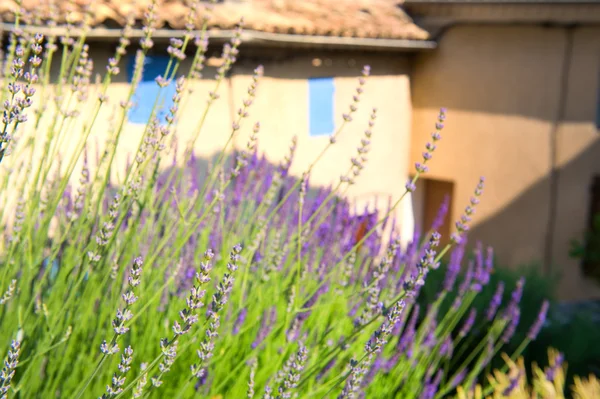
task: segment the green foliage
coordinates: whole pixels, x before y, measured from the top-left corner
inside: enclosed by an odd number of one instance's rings
[[[573,240],[571,243],[570,256],[581,261],[583,265],[584,271],[587,275],[591,276],[600,281],[600,214],[598,214],[593,216],[593,221],[591,230],[587,232],[583,241]]]
[[[131,25],[125,28],[119,46],[95,85],[85,26],[77,28],[68,23],[64,37],[33,35],[22,27],[17,13],[2,76],[4,113],[1,149],[0,193],[2,231],[0,242],[0,342],[6,354],[0,381],[0,394],[20,398],[180,398],[203,397],[351,398],[363,393],[368,397],[411,397],[426,392],[437,399],[453,391],[461,374],[468,383],[476,381],[492,355],[504,346],[501,337],[510,324],[508,316],[496,317],[477,348],[468,352],[469,361],[460,367],[449,348],[461,343],[455,332],[473,304],[478,304],[478,289],[466,289],[451,312],[446,309],[447,292],[440,288],[421,311],[421,323],[410,328],[409,316],[416,313],[413,296],[465,231],[484,188],[482,177],[449,245],[438,249],[440,235],[431,231],[421,244],[402,251],[397,233],[384,237],[384,225],[423,172],[437,144],[427,144],[424,158],[403,194],[386,211],[353,215],[344,196],[367,162],[376,109],[371,112],[365,134],[356,138],[358,149],[336,186],[309,197],[308,179],[357,111],[370,68],[364,67],[350,106],[332,137],[319,151],[299,179],[288,176],[297,142],[293,139],[289,152],[276,167],[257,155],[256,141],[261,125],[245,126],[264,69],[257,66],[238,114],[206,176],[199,176],[194,152],[208,114],[237,56],[242,34],[239,27],[225,48],[205,110],[198,113],[197,83],[207,54],[206,23],[195,41],[190,32],[170,41],[168,66],[156,80],[158,92],[147,124],[138,134],[133,160],[123,170],[116,160],[123,153],[123,136],[137,133],[128,130],[128,114],[151,47],[156,3],[151,3],[137,54],[132,81],[123,92],[109,90],[130,43]],[[178,124],[183,111],[198,117],[178,158],[175,134],[185,128]],[[166,116],[159,117],[166,87],[174,83],[176,90]],[[93,163],[87,149],[95,133],[106,136]],[[246,147],[230,156],[241,130],[249,134]],[[440,111],[431,143],[439,141],[446,112]],[[188,53],[193,57],[190,68],[184,71],[182,61]],[[530,341],[525,337],[514,352],[518,356]],[[109,113],[108,133],[98,119]],[[480,265],[482,279],[490,271]],[[190,19],[196,18],[196,8],[190,9]]]

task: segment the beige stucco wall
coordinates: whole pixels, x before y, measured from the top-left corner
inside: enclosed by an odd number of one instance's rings
[[[347,112],[358,83],[356,73],[365,64],[371,64],[373,75],[368,78],[359,106],[358,112],[354,114],[353,121],[345,126],[336,143],[315,167],[311,180],[314,185],[327,185],[338,182],[340,175],[348,170],[351,157],[355,156],[373,107],[378,108],[376,124],[373,130],[372,144],[367,165],[357,180],[346,194],[356,201],[360,210],[367,203],[374,205],[377,198],[380,209],[388,205],[388,197],[397,198],[402,194],[407,177],[408,158],[410,145],[411,113],[410,85],[406,58],[401,57],[355,56],[343,53],[339,55],[317,54],[264,65],[266,77],[261,81],[257,100],[250,113],[252,118],[261,122],[259,146],[271,160],[278,161],[285,154],[293,135],[298,136],[298,147],[292,173],[299,175],[310,165],[329,141],[328,136],[309,137],[308,92],[307,77],[334,76],[335,89],[334,110],[336,130],[343,121],[342,114]],[[246,74],[238,74],[232,80],[234,102],[237,110],[246,91],[250,77]],[[396,213],[399,225],[406,230],[412,230],[412,214],[409,201],[404,201]],[[312,67],[313,57],[319,57],[323,62],[320,67]],[[242,134],[238,143],[243,146],[244,138]],[[408,232],[405,237],[412,236]]]
[[[448,115],[442,141],[432,163],[430,177],[451,180],[456,184],[452,217],[457,219],[467,203],[480,174],[487,177],[485,194],[476,216],[471,235],[473,241],[480,239],[495,248],[498,260],[501,264],[513,267],[528,263],[538,263],[543,260],[548,230],[552,131],[559,112],[561,80],[567,35],[565,29],[536,26],[457,26],[445,32],[436,51],[416,57],[412,78],[413,100],[413,118],[412,161],[418,160],[431,131],[439,107],[448,107]],[[583,278],[578,262],[568,259],[569,240],[582,237],[587,224],[590,182],[593,175],[600,173],[600,138],[594,124],[599,88],[600,27],[582,27],[574,29],[572,59],[568,74],[565,116],[557,131],[558,191],[555,228],[553,232],[552,271],[560,273],[559,296],[564,299],[577,299],[600,296],[600,287]]]
[[[275,163],[279,163],[288,152],[288,148],[294,135],[298,136],[298,146],[291,173],[300,176],[329,141],[328,137],[309,137],[308,118],[308,77],[334,76],[335,92],[334,108],[336,127],[342,122],[342,114],[348,112],[363,64],[370,64],[373,72],[366,85],[354,120],[344,128],[336,143],[314,169],[311,179],[313,185],[327,185],[337,183],[341,174],[347,171],[365,130],[372,107],[379,109],[367,166],[348,195],[359,202],[360,206],[379,196],[381,205],[387,205],[387,196],[397,198],[403,190],[407,175],[411,121],[411,103],[407,61],[405,57],[365,56],[355,53],[325,53],[300,54],[288,57],[241,59],[234,69],[231,77],[222,83],[219,90],[220,97],[211,108],[195,148],[196,154],[207,159],[219,152],[225,143],[231,131],[232,118],[245,97],[253,69],[262,62],[265,68],[265,75],[260,81],[257,97],[249,112],[250,116],[243,124],[236,141],[237,146],[244,146],[253,123],[260,120],[259,150]],[[210,92],[215,87],[214,68],[207,68],[204,79],[193,84],[193,93],[180,114],[180,120],[175,133],[181,154],[188,141],[195,133]],[[92,165],[97,141],[104,147],[108,132],[121,116],[120,101],[126,98],[129,88],[126,78],[125,61],[121,66],[121,73],[108,90],[109,102],[103,106],[92,132],[89,144]],[[117,167],[113,171],[113,180],[122,179],[127,157],[133,158],[145,126],[128,123],[124,128],[119,144]],[[107,46],[91,44],[91,57],[95,60],[95,71],[102,72],[111,51]],[[61,151],[64,155],[77,143],[72,132],[80,132],[81,126],[68,130],[71,135],[65,142]],[[36,134],[41,149],[41,141],[50,118],[45,118]],[[406,227],[412,227],[410,208],[400,208],[409,216],[402,224]],[[313,66],[314,57],[319,57],[323,63],[318,67]],[[187,72],[190,60],[185,60],[182,70]],[[96,97],[92,94],[88,103],[89,110]],[[166,164],[172,162],[169,154]]]

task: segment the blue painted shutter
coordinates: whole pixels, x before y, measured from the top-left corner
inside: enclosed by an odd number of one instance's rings
[[[169,61],[169,56],[147,56],[144,63],[144,68],[142,78],[135,92],[132,100],[133,105],[129,112],[128,118],[131,123],[144,124],[148,123],[154,103],[159,93],[159,87],[155,80],[156,77],[164,74]],[[161,90],[157,105],[157,116],[161,122],[164,122],[164,118],[173,103],[172,98],[175,93],[175,82],[173,81],[169,85]],[[128,67],[128,81],[131,82],[133,78],[135,57],[130,57],[130,61]]]
[[[334,131],[334,91],[335,91],[333,78],[312,78],[308,79],[309,95],[309,136],[319,136],[332,134]]]

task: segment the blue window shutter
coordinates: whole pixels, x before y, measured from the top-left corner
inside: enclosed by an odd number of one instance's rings
[[[309,136],[319,136],[332,134],[334,131],[334,120],[333,116],[334,110],[334,93],[335,91],[333,78],[311,78],[308,80],[309,94]]]
[[[128,118],[130,123],[143,124],[148,123],[154,103],[159,95],[159,87],[155,80],[156,77],[164,74],[169,61],[169,56],[147,56],[145,59],[142,78],[135,92],[132,100],[133,105],[129,112]],[[157,104],[157,116],[162,123],[168,111],[173,103],[172,98],[175,93],[175,83],[173,80],[168,86],[160,90],[160,97]],[[128,67],[128,81],[132,82],[135,64],[135,57],[130,57],[130,61]]]

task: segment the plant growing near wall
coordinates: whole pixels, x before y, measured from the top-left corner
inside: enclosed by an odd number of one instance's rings
[[[571,244],[570,256],[581,261],[583,265],[585,273],[599,281],[600,281],[600,214],[596,214],[593,218],[591,229],[585,236],[585,239],[581,242],[574,239]]]
[[[4,106],[0,184],[2,235],[0,251],[0,342],[7,353],[0,377],[0,397],[37,398],[246,397],[250,398],[401,397],[442,398],[462,383],[474,384],[493,355],[512,339],[518,323],[524,279],[519,281],[506,305],[494,295],[486,315],[477,315],[472,305],[479,293],[487,287],[493,265],[491,249],[478,248],[463,279],[456,281],[465,251],[465,237],[485,186],[481,178],[447,246],[439,248],[440,235],[433,230],[415,238],[403,249],[391,218],[401,199],[414,190],[417,179],[426,172],[440,142],[446,114],[442,109],[413,178],[406,185],[406,191],[385,210],[353,212],[343,194],[361,176],[376,128],[377,112],[374,108],[354,155],[336,185],[313,192],[309,178],[359,110],[361,95],[368,88],[369,66],[363,69],[350,105],[337,130],[298,179],[289,173],[297,141],[277,166],[258,155],[259,122],[248,125],[264,68],[257,67],[227,139],[206,175],[199,175],[194,150],[226,74],[238,58],[242,25],[223,49],[223,63],[216,72],[214,87],[182,154],[176,153],[180,117],[190,103],[197,104],[194,88],[201,74],[208,45],[207,19],[203,17],[198,35],[194,31],[199,5],[193,2],[185,34],[170,41],[168,66],[156,82],[160,90],[136,151],[117,184],[111,178],[119,167],[116,161],[135,90],[144,72],[144,60],[152,46],[156,3],[151,3],[136,53],[134,77],[125,98],[110,99],[110,86],[131,43],[131,20],[99,81],[92,84],[93,64],[86,39],[87,19],[76,26],[68,15],[63,36],[41,36],[25,11],[19,8],[9,41],[2,81]],[[435,298],[424,308],[414,300],[446,252],[453,258]],[[482,341],[457,366],[449,367],[458,350],[463,352],[472,326],[485,317],[492,325]],[[94,158],[89,152],[91,135],[98,129],[100,110],[115,104],[107,139]],[[518,356],[540,330],[547,310],[547,303],[513,356]],[[160,91],[174,82],[173,106],[159,119]],[[246,129],[250,135],[246,147],[231,154],[234,138]],[[440,313],[440,306],[452,292],[457,292],[449,312]],[[182,71],[182,61],[192,53],[191,69]],[[59,58],[59,71],[50,70],[54,59]]]

